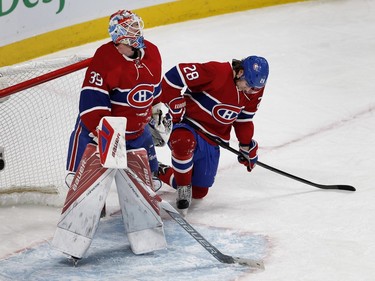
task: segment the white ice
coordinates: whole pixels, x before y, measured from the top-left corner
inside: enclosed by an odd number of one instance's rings
[[[375,151],[375,0],[332,0],[304,2],[253,10],[149,29],[145,33],[146,38],[158,45],[162,53],[165,71],[179,62],[228,61],[254,54],[266,57],[270,64],[270,76],[262,103],[255,117],[255,137],[260,145],[259,160],[267,164],[311,181],[324,184],[348,184],[357,187],[357,192],[327,191],[292,180],[260,167],[249,173],[238,164],[233,153],[223,150],[218,174],[215,184],[205,199],[194,202],[187,218],[189,222],[229,228],[267,236],[270,242],[269,253],[265,260],[266,271],[259,273],[251,273],[238,280],[267,281],[322,281],[370,281],[375,280],[375,171],[374,167]],[[0,207],[0,257],[5,257],[12,253],[51,238],[59,217],[60,207],[26,206]],[[46,56],[57,57],[74,54],[91,55],[105,40]],[[158,150],[160,161],[169,162],[169,151],[165,148]],[[165,198],[173,204],[174,198],[173,191],[166,189]],[[108,203],[109,208],[115,209],[117,197],[111,196]],[[231,145],[236,148],[237,144],[233,135]]]

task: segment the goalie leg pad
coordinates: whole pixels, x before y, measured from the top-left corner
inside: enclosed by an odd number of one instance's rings
[[[115,177],[124,224],[125,228],[132,251],[136,254],[142,254],[166,248],[167,245],[164,233],[163,224],[160,214],[159,201],[150,195],[148,189],[152,190],[152,181],[150,168],[148,167],[147,153],[144,149],[133,150],[128,152],[128,166],[134,169],[129,168],[125,170],[119,170]]]
[[[77,258],[82,258],[88,250],[99,223],[100,214],[117,170],[103,168],[96,153],[96,146],[90,144],[86,149],[74,178],[67,196],[57,228],[52,241],[52,246],[61,251]]]
[[[142,187],[142,181],[134,176],[131,171],[120,170],[115,177],[124,224],[125,230],[127,234],[132,251],[136,254],[142,254],[166,248],[167,244],[165,238],[162,221],[160,215],[160,211],[157,200],[153,199]]]

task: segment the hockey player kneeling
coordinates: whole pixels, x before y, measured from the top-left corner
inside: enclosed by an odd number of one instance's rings
[[[91,144],[87,146],[67,195],[60,219],[52,242],[52,246],[75,259],[80,259],[85,256],[99,224],[100,215],[112,183],[115,179],[126,234],[132,251],[136,254],[142,254],[161,249],[165,249],[167,245],[164,234],[163,223],[160,216],[159,202],[151,196],[147,190],[153,189],[152,175],[150,170],[146,149],[139,149],[126,151],[125,136],[126,118],[120,117],[104,117],[99,125],[98,138],[98,145]]]

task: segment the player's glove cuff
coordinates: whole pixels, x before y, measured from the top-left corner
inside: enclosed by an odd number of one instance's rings
[[[171,115],[173,123],[179,123],[182,119],[185,113],[186,107],[186,101],[183,95],[172,100],[168,103],[169,113]]]

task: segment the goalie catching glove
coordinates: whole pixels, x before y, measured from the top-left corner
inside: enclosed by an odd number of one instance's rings
[[[257,141],[253,140],[252,139],[250,143],[251,144],[247,145],[240,144],[239,149],[240,147],[240,152],[244,155],[239,155],[238,158],[239,163],[240,163],[246,166],[248,172],[251,172],[252,170],[255,166],[258,159],[257,151],[258,149],[258,145]]]
[[[172,126],[171,118],[168,113],[166,116],[163,116],[163,113],[161,109],[161,103],[154,105],[152,109],[152,119],[150,120],[149,125],[151,132],[153,140],[155,146],[161,147],[165,145],[168,141],[171,132]]]

